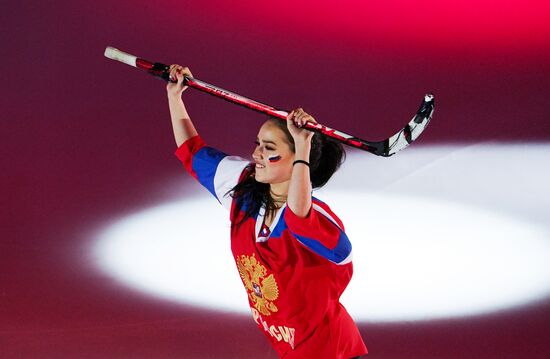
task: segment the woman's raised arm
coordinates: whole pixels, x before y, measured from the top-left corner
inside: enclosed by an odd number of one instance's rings
[[[189,68],[174,64],[170,66],[170,79],[177,79],[177,83],[173,83],[169,82],[167,85],[167,91],[171,118],[175,140],[178,147],[190,138],[198,135],[186,109],[181,96],[183,91],[187,90],[187,86],[183,86],[183,82],[184,76],[193,77],[189,69]]]
[[[291,210],[299,217],[306,217],[311,209],[312,203],[311,193],[312,189],[309,165],[295,162],[292,169],[292,173],[289,185],[287,203]],[[290,113],[287,118],[287,127],[294,140],[295,148],[295,160],[309,163],[310,152],[311,148],[311,141],[313,136],[313,132],[297,127],[302,125],[306,122],[312,122],[316,123],[315,119],[301,108],[297,108]]]

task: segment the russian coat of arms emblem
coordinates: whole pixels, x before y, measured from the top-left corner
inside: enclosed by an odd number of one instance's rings
[[[279,310],[273,302],[278,298],[279,294],[277,283],[272,273],[271,275],[267,276],[267,270],[256,258],[254,253],[252,256],[248,256],[242,255],[237,257],[237,264],[238,270],[249,297],[255,308],[262,314],[268,316]]]

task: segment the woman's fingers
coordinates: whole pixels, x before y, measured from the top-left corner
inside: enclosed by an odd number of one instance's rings
[[[186,77],[193,77],[191,72],[188,67],[184,67],[180,65],[176,64],[171,64],[168,69],[168,73],[170,81],[167,85],[167,89],[168,89],[170,93],[176,94],[180,94],[188,88],[184,83]]]
[[[184,85],[185,76],[192,77],[192,75],[189,68],[176,64],[171,64],[168,69],[168,75],[170,80],[167,85],[167,89],[170,94],[179,95],[188,88]]]
[[[175,78],[175,65],[171,65],[170,68],[169,72],[169,76],[170,80],[174,80]]]
[[[181,70],[182,69],[177,69],[176,72],[176,77],[178,84],[182,84],[184,80],[184,76]]]
[[[301,127],[302,123],[301,124],[301,119],[303,115],[303,109],[301,108],[297,108],[292,112],[294,112],[293,119],[294,123],[299,127]]]
[[[295,111],[293,109],[287,116],[287,121],[292,121],[294,116]]]
[[[183,76],[192,77],[193,77],[188,67],[184,67],[180,66],[177,68],[177,72]]]
[[[313,132],[307,130],[302,127],[308,122],[316,123],[315,119],[301,108],[296,108],[289,113],[287,117],[287,127],[290,133],[294,139],[302,139],[307,140],[312,138]]]
[[[315,119],[301,108],[297,108],[289,114],[289,118],[291,118],[297,127],[302,127],[305,123],[310,122],[316,123]]]
[[[181,66],[177,65],[172,68],[170,73],[170,77],[173,81],[180,82],[181,70]]]
[[[169,76],[172,81],[176,81],[179,83],[183,82],[183,78],[186,76],[189,77],[193,77],[188,67],[184,67],[176,64],[173,64],[169,66]]]

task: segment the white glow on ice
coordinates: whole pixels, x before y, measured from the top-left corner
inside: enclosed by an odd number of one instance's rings
[[[354,278],[341,300],[354,318],[361,321],[421,320],[479,314],[518,306],[545,296],[550,292],[550,234],[546,214],[538,212],[550,201],[537,191],[549,182],[550,170],[536,169],[540,183],[530,177],[530,188],[517,188],[519,181],[529,166],[540,166],[540,160],[549,156],[550,146],[514,148],[485,145],[481,146],[410,149],[389,160],[352,154],[329,188],[315,195],[328,203],[343,220],[354,248]],[[131,286],[161,297],[208,308],[249,313],[246,296],[230,252],[227,213],[214,199],[205,194],[144,210],[119,221],[101,233],[95,251],[100,267]],[[509,166],[514,163],[514,153],[524,151],[514,172]],[[379,180],[385,176],[394,180]]]

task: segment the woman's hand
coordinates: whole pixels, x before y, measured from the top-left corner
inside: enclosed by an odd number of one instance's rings
[[[287,117],[287,127],[295,142],[310,142],[314,132],[301,128],[307,122],[317,123],[315,119],[301,108],[297,108],[291,111]]]
[[[177,83],[170,82],[166,85],[168,96],[181,97],[182,92],[186,90],[189,86],[183,86],[184,76],[193,77],[188,67],[183,67],[175,64],[170,65],[170,70],[169,74],[171,80],[177,80]]]

